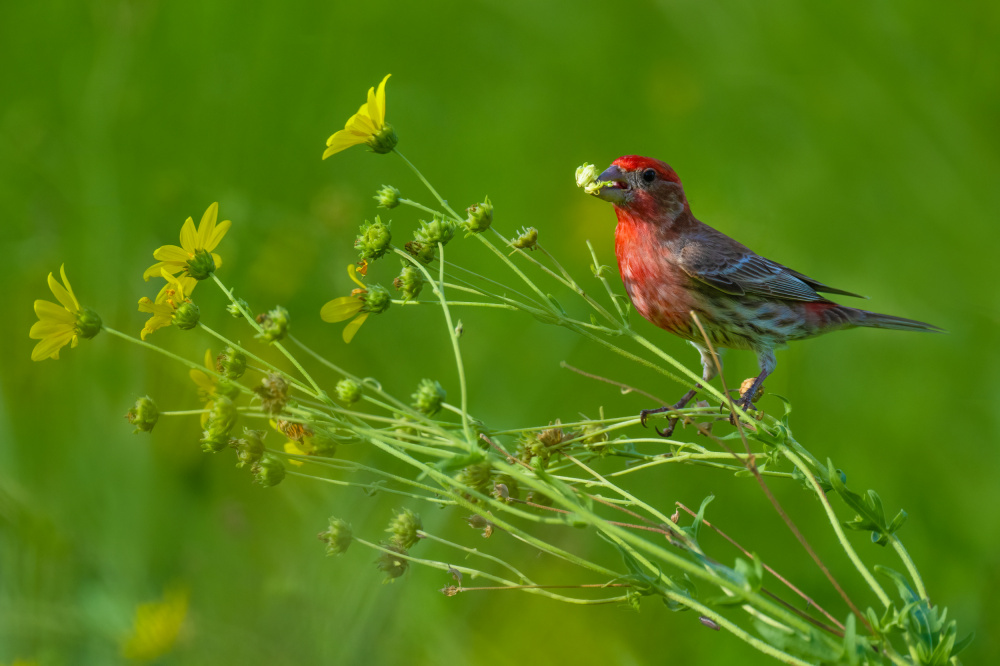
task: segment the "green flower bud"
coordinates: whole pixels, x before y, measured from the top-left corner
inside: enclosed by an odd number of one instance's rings
[[[255,318],[261,328],[261,332],[254,337],[263,339],[270,343],[276,342],[282,340],[287,334],[289,326],[289,313],[285,308],[279,305],[267,313],[262,313]]]
[[[231,398],[223,395],[217,395],[213,401],[213,405],[206,423],[206,430],[228,434],[235,424],[237,415],[236,407]]]
[[[599,425],[595,424],[588,424],[581,427],[580,434],[582,437],[582,442],[587,449],[597,452],[603,452],[611,449],[608,444],[609,437],[608,432]]]
[[[353,539],[352,528],[346,521],[331,516],[328,529],[318,534],[318,538],[327,544],[326,552],[328,556],[340,555],[346,552]]]
[[[216,358],[216,370],[230,380],[234,380],[239,378],[245,373],[247,360],[245,355],[231,346],[227,346]]]
[[[468,488],[479,493],[486,494],[491,491],[493,486],[491,478],[492,472],[492,466],[487,462],[481,462],[466,467],[461,470],[456,477],[456,481]]]
[[[380,130],[369,138],[366,142],[374,153],[384,154],[392,151],[397,144],[398,140],[395,130],[390,124],[385,124]]]
[[[446,392],[438,382],[430,379],[422,379],[416,392],[411,395],[413,401],[412,406],[418,411],[426,415],[431,416],[439,411],[446,396]]]
[[[216,269],[215,261],[211,253],[203,249],[200,249],[195,252],[195,256],[187,262],[187,274],[198,280],[203,280],[209,277]]]
[[[397,546],[392,544],[385,545],[390,552],[383,552],[376,561],[377,568],[387,575],[384,582],[391,582],[392,580],[401,576],[405,573],[409,565],[409,561],[397,555],[401,554],[405,554],[403,550]]]
[[[396,290],[401,291],[404,297],[404,302],[418,297],[424,283],[424,279],[421,271],[416,267],[409,263],[404,261],[402,270],[399,276],[394,279],[393,285]]]
[[[355,241],[355,247],[359,249],[360,260],[373,260],[384,256],[390,249],[391,236],[390,225],[382,222],[377,215],[374,222],[366,221],[361,227],[360,232]]]
[[[393,517],[386,531],[392,534],[390,541],[393,545],[397,546],[403,551],[408,550],[417,543],[421,537],[417,534],[422,528],[422,523],[420,517],[408,509],[405,509]]]
[[[521,235],[510,244],[515,248],[532,250],[537,246],[538,230],[533,227],[528,227],[522,231]]]
[[[190,330],[196,327],[200,319],[200,310],[198,306],[191,302],[187,301],[180,304],[172,315],[171,322],[182,330]]]
[[[335,389],[338,399],[347,404],[352,404],[357,402],[362,396],[362,388],[357,382],[346,378],[341,380],[336,384]]]
[[[433,245],[439,243],[446,244],[453,238],[458,225],[449,218],[443,218],[435,216],[430,222],[420,220],[420,226],[414,233],[414,240],[421,243]]]
[[[259,397],[262,403],[262,408],[271,415],[279,414],[284,408],[288,400],[289,384],[281,375],[272,373],[261,380],[261,384],[253,389],[254,393]]]
[[[203,432],[203,436],[200,441],[202,450],[207,453],[217,453],[222,451],[229,445],[230,441],[229,435],[225,433],[212,433],[207,430]]]
[[[244,428],[244,437],[238,439],[230,440],[229,445],[237,451],[237,467],[241,468],[249,465],[253,465],[260,461],[264,453],[265,449],[263,438],[266,434],[265,431]]]
[[[265,487],[271,487],[280,483],[285,477],[286,472],[284,464],[281,460],[273,455],[265,453],[260,460],[253,464],[251,471],[254,476],[253,482]]]
[[[218,452],[224,449],[229,443],[229,434],[235,424],[237,414],[235,406],[231,399],[223,395],[217,395],[214,400],[212,409],[206,422],[202,440],[202,449],[206,452]]]
[[[250,312],[250,305],[242,298],[237,298],[235,303],[230,303],[226,308],[228,313],[235,318],[239,318],[243,317],[243,311]]]
[[[84,307],[77,315],[75,326],[75,330],[80,337],[86,339],[93,338],[103,327],[102,321],[98,314],[89,308]]]
[[[372,284],[367,286],[367,293],[362,296],[364,304],[361,312],[369,312],[374,314],[378,314],[387,310],[391,304],[391,296],[387,289],[378,284]]]
[[[399,205],[400,191],[394,187],[387,185],[383,185],[381,189],[377,191],[374,199],[378,202],[378,206],[387,209],[391,209]]]
[[[145,432],[150,432],[157,423],[159,415],[158,409],[150,397],[146,396],[138,399],[133,407],[129,409],[126,417],[129,423],[136,426],[134,433]]]
[[[409,241],[404,246],[405,250],[412,256],[422,263],[427,264],[431,263],[434,259],[436,246],[432,244],[424,243],[416,241]]]
[[[493,220],[493,206],[488,197],[486,197],[485,201],[468,208],[468,217],[462,226],[470,233],[480,233],[490,228]]]

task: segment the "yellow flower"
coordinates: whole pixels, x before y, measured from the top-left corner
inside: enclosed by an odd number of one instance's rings
[[[332,323],[342,321],[353,318],[344,329],[343,334],[344,343],[350,343],[360,327],[370,314],[384,312],[391,303],[391,298],[387,290],[378,284],[367,286],[357,277],[357,267],[353,264],[349,264],[347,268],[350,279],[361,287],[352,291],[351,296],[340,297],[327,302],[321,309],[320,315],[323,320]],[[362,269],[366,269],[366,263]]]
[[[196,231],[192,217],[187,218],[180,232],[180,247],[173,245],[162,246],[153,252],[153,257],[159,261],[147,269],[143,275],[145,280],[160,276],[162,269],[173,275],[180,273],[199,279],[205,279],[222,264],[221,256],[212,252],[223,238],[231,226],[231,221],[225,220],[217,224],[218,206],[217,202],[210,205],[203,216]],[[209,265],[208,256],[214,261],[214,266]]]
[[[324,159],[354,145],[366,144],[376,153],[388,153],[395,147],[397,140],[394,128],[385,122],[386,103],[385,98],[385,83],[392,74],[387,74],[380,83],[376,92],[374,87],[369,89],[367,102],[361,106],[358,112],[349,118],[344,129],[333,134],[327,141],[327,148],[323,154]]]
[[[289,441],[284,444],[284,451],[289,454],[298,455],[308,455],[307,452],[301,449],[299,444],[294,441]],[[289,459],[288,462],[295,466],[301,466],[305,464],[302,461],[294,459]]]
[[[141,332],[141,339],[145,340],[147,336],[159,329],[175,323],[182,329],[189,329],[194,327],[198,320],[198,309],[190,300],[189,295],[197,283],[193,277],[182,277],[178,278],[170,274],[166,268],[161,268],[161,276],[168,281],[153,302],[147,296],[140,299],[138,305],[139,311],[149,313],[153,315],[146,323]]]
[[[181,588],[165,589],[163,600],[140,604],[136,609],[134,624],[131,634],[123,639],[121,646],[121,654],[128,660],[151,661],[165,655],[174,647],[187,614],[189,597],[188,590]]]
[[[61,348],[68,344],[75,348],[78,344],[80,337],[92,338],[100,331],[102,324],[99,316],[91,310],[81,307],[69,283],[63,265],[60,267],[61,285],[49,272],[48,279],[49,288],[61,305],[39,299],[34,302],[34,309],[39,320],[33,324],[29,332],[29,338],[40,340],[33,349],[31,357],[34,362],[50,358],[58,359]]]

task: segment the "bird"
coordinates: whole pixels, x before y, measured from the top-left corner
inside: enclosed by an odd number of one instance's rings
[[[862,327],[931,332],[944,332],[937,325],[837,304],[821,293],[861,298],[858,294],[832,287],[753,252],[747,247],[694,217],[679,176],[667,163],[648,157],[628,155],[617,158],[599,177],[592,195],[613,204],[618,222],[615,231],[615,251],[623,284],[636,310],[651,323],[690,342],[700,354],[703,384],[716,376],[716,366],[705,337],[716,347],[754,351],[761,371],[736,404],[743,410],[756,409],[752,401],[776,366],[775,350],[790,342],[838,330]],[[683,409],[703,386],[699,382],[674,405],[642,410],[639,417],[643,426],[650,415]],[[669,438],[678,420],[675,416],[664,430],[656,428],[659,435]],[[695,312],[705,331],[704,337],[690,313]]]

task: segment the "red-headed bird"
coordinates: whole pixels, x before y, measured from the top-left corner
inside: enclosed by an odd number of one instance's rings
[[[830,286],[756,254],[745,246],[694,218],[679,178],[672,168],[660,160],[632,155],[618,158],[598,179],[606,183],[594,195],[613,204],[619,221],[615,233],[617,259],[625,288],[637,311],[652,323],[691,342],[701,355],[704,383],[715,377],[716,367],[690,312],[695,312],[715,347],[751,350],[757,354],[760,373],[738,403],[744,409],[752,408],[752,399],[776,365],[774,350],[791,341],[858,326],[901,330],[941,332],[939,328],[926,323],[839,305],[817,293],[859,296]],[[695,396],[699,384],[673,406],[641,411],[643,425],[648,415],[683,408]],[[677,421],[672,418],[666,430],[657,432],[669,437]]]

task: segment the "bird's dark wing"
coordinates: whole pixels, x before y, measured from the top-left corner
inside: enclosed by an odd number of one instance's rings
[[[825,301],[814,288],[779,265],[749,251],[738,253],[721,253],[715,248],[707,252],[705,244],[688,244],[681,250],[679,265],[690,277],[729,294],[738,295],[751,294],[798,301]]]
[[[783,269],[793,276],[804,282],[818,292],[843,295],[858,298],[867,299],[868,297],[839,289],[830,287],[803,274],[789,268],[782,266]]]

